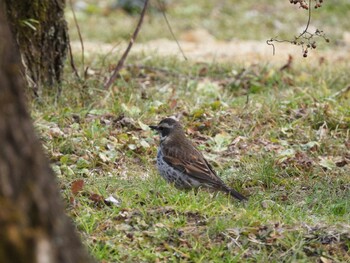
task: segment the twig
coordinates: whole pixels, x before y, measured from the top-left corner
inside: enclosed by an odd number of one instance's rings
[[[238,235],[239,236],[235,239],[228,234],[224,232],[221,232],[221,233],[232,241],[235,245],[241,249],[243,249],[241,244],[236,241],[238,240],[240,236]]]
[[[164,7],[162,3],[161,4],[161,0],[158,0],[158,3],[163,16],[166,22],[168,28],[179,49],[185,60],[188,60],[177,39],[168,20],[164,10],[166,9],[162,7]]]
[[[145,14],[148,4],[148,0],[145,0],[144,6],[141,13],[140,18],[138,22],[137,26],[129,42],[127,49],[126,49],[118,63],[111,76],[108,80],[104,85],[104,88],[107,89],[110,87],[117,77],[119,73],[119,72],[123,66],[126,58],[130,50],[133,45],[140,30]]]
[[[272,43],[277,40],[274,39],[276,38],[272,38],[268,40],[266,40],[266,44],[269,45],[271,45],[273,49],[273,55],[275,55],[275,45]]]
[[[70,41],[70,40],[69,38],[68,45],[69,54],[70,62],[71,66],[74,72],[74,73],[79,80],[80,78],[79,74],[75,66],[74,60],[73,58],[71,46]]]
[[[248,105],[249,103],[249,87],[247,90],[247,95],[245,105]]]
[[[307,31],[308,29],[310,24],[311,18],[311,0],[309,0],[308,16],[308,20],[305,28],[303,32],[301,33],[300,34],[297,38],[300,38],[301,37],[309,31]]]
[[[82,72],[84,75],[84,69],[85,65],[84,60],[84,45],[80,29],[79,25],[76,18],[75,12],[73,7],[72,0],[69,0],[71,9],[72,9],[73,16],[75,25],[77,29],[78,34],[80,43],[81,45],[81,51],[82,53],[81,52],[82,59],[81,57],[82,65]]]
[[[316,29],[315,33],[310,33],[309,30],[308,32],[311,21],[311,17],[312,13],[311,9],[311,0],[308,0],[308,4],[306,4],[306,0],[302,0],[304,1],[291,1],[291,3],[295,4],[299,3],[301,8],[309,10],[308,11],[308,19],[304,29],[299,35],[294,37],[294,40],[281,40],[276,37],[270,39],[266,41],[267,45],[268,45],[272,46],[273,50],[273,55],[275,55],[275,47],[273,42],[279,42],[277,43],[287,42],[295,45],[299,45],[302,47],[303,57],[307,57],[308,55],[308,50],[311,49],[316,49],[317,45],[315,38],[316,37],[320,37],[324,39],[328,44],[329,40],[323,31]],[[317,8],[321,7],[321,0],[318,0],[318,3],[316,0],[316,4],[315,8]]]

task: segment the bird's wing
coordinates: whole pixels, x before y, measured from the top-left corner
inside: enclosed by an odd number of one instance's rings
[[[166,163],[178,170],[188,175],[192,178],[197,180],[202,183],[210,184],[220,186],[224,185],[221,179],[217,176],[215,172],[199,151],[194,148],[188,151],[190,149],[185,149],[182,151],[176,151],[171,149],[173,148],[163,149],[163,158]]]

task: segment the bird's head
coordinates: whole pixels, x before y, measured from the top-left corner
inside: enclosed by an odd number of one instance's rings
[[[177,136],[175,135],[180,135],[180,136],[184,135],[183,129],[180,123],[174,119],[172,118],[164,118],[158,125],[154,126],[148,126],[153,130],[154,130],[158,132],[160,136],[160,141],[162,142],[166,140],[167,138]]]

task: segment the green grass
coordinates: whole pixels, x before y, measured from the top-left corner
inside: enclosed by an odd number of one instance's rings
[[[110,90],[103,89],[103,83],[110,73],[108,69],[120,58],[116,55],[99,56],[89,53],[84,64],[90,69],[87,79],[76,80],[67,65],[61,96],[57,99],[55,91],[45,91],[41,99],[30,103],[32,117],[57,177],[67,211],[74,221],[91,254],[102,262],[328,262],[349,262],[350,238],[350,134],[350,93],[346,92],[337,93],[350,84],[349,63],[345,60],[334,62],[327,60],[321,65],[292,64],[290,69],[282,71],[276,66],[258,64],[246,67],[232,63],[206,63],[184,62],[172,57],[160,57],[155,54],[134,54],[128,57],[127,66]],[[291,35],[290,28],[303,25],[305,17],[301,10],[289,9],[289,3],[243,1],[197,1],[195,7],[191,1],[171,1],[168,15],[177,36],[189,29],[204,28],[219,39],[266,39],[277,34],[285,38]],[[158,175],[155,164],[158,137],[146,127],[172,114],[180,117],[188,135],[198,146],[226,183],[248,196],[250,200],[243,205],[221,193],[211,193],[204,190],[183,192],[169,185]],[[137,17],[130,17],[120,11],[106,13],[91,0],[92,4],[86,12],[77,12],[83,36],[88,40],[112,42],[128,37]],[[338,39],[349,25],[345,10],[348,2],[326,3],[315,15],[315,21],[331,31],[331,39]],[[152,13],[143,26],[140,42],[169,36],[160,14]],[[103,200],[111,195],[120,201],[120,205],[106,204]],[[71,13],[67,10],[72,39],[76,39]],[[79,54],[74,54],[79,69]],[[275,26],[278,20],[285,26]]]
[[[288,0],[281,1],[267,0],[262,2],[238,0],[233,1],[211,1],[199,0],[195,2],[187,0],[168,1],[166,13],[175,34],[179,39],[183,33],[198,29],[204,29],[219,40],[246,39],[265,40],[277,36],[283,39],[293,39],[294,35],[300,34],[305,26],[308,18],[308,12],[290,4]],[[129,38],[138,20],[138,15],[130,16],[122,11],[109,8],[114,1],[85,1],[90,4],[85,10],[77,11],[76,14],[79,21],[81,30],[85,39],[95,40],[112,43]],[[345,29],[350,27],[348,16],[350,5],[347,0],[339,0],[335,1],[324,1],[323,7],[313,11],[311,27],[321,29],[335,42],[341,41]],[[138,41],[144,42],[149,40],[162,38],[173,39],[161,13],[154,11],[158,6],[157,1],[149,1],[154,9],[147,13]],[[71,31],[71,39],[79,39],[74,24],[73,15],[70,7],[67,7],[66,15]]]
[[[97,259],[108,261],[148,262],[156,261],[211,262],[301,262],[318,261],[321,257],[343,262],[349,259],[350,187],[349,164],[341,165],[342,160],[348,160],[350,119],[349,95],[344,93],[336,97],[332,96],[349,82],[348,65],[339,64],[336,68],[327,65],[316,68],[298,66],[285,73],[267,65],[244,69],[254,72],[245,80],[246,89],[231,88],[236,75],[232,75],[232,66],[238,73],[243,69],[238,66],[221,64],[209,65],[205,76],[198,75],[199,65],[166,58],[154,57],[145,65],[170,70],[165,72],[133,68],[126,68],[110,92],[102,89],[102,78],[97,75],[80,82],[72,78],[67,79],[58,102],[49,94],[44,94],[42,103],[31,103],[32,115],[58,177],[67,208],[90,251]],[[215,194],[201,190],[197,193],[180,191],[165,183],[157,173],[154,161],[158,139],[145,125],[157,123],[162,117],[181,114],[181,120],[188,132],[227,183],[250,197],[247,204],[241,204],[221,193]],[[120,206],[106,205],[101,199],[113,195],[121,202]],[[82,179],[85,185],[77,195],[72,192],[72,183]],[[129,58],[131,63],[144,60],[143,54]],[[248,104],[246,94],[254,86],[261,87],[250,92]]]

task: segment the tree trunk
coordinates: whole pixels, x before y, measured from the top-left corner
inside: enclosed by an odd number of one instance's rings
[[[0,42],[0,262],[39,262],[56,263],[79,262],[86,263],[92,261],[84,249],[73,226],[64,211],[57,187],[55,177],[44,154],[39,141],[35,135],[33,126],[29,115],[26,110],[25,105],[23,87],[24,81],[19,73],[20,61],[17,46],[13,43],[6,19],[3,4],[0,4],[0,39],[5,40]]]
[[[19,47],[25,69],[25,73],[28,83],[32,88],[36,95],[40,94],[42,90],[42,86],[59,86],[61,81],[62,74],[64,63],[66,56],[69,38],[68,37],[67,25],[64,16],[65,0],[41,0],[21,1],[5,0],[8,19],[10,26]]]

